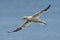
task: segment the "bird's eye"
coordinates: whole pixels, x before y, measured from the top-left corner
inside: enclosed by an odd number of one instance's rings
[[[24,19],[25,19],[25,18],[24,17]]]
[[[24,17],[23,19],[25,19]]]

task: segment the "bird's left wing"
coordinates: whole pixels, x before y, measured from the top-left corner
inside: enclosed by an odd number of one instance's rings
[[[48,10],[49,9],[51,5],[49,3],[49,6],[45,9],[41,11],[40,11],[33,15],[34,18],[39,18],[40,15],[44,13],[43,12]]]
[[[22,29],[23,29],[31,23],[31,21],[26,21],[23,25],[12,31],[13,32],[16,32]],[[10,33],[11,33],[11,32],[7,32]]]

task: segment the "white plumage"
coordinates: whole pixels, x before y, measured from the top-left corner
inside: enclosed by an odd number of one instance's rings
[[[11,32],[16,32],[20,30],[25,28],[25,27],[33,22],[43,24],[47,25],[46,24],[46,22],[42,20],[39,19],[39,17],[42,13],[43,15],[43,12],[48,10],[49,9],[51,5],[49,3],[49,6],[45,9],[41,11],[38,12],[32,16],[25,16],[22,18],[26,20],[24,24],[20,26],[16,29]],[[9,33],[10,33],[10,32],[9,31]]]

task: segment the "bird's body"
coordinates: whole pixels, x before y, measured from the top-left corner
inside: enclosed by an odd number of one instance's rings
[[[45,9],[43,10],[38,12],[32,16],[24,16],[23,19],[26,20],[24,24],[20,26],[16,29],[11,32],[16,32],[20,30],[25,28],[25,27],[33,22],[38,23],[46,24],[46,22],[42,20],[39,19],[39,17],[42,13],[43,15],[43,12],[47,11],[50,7],[52,5],[50,5]]]
[[[28,21],[39,23],[43,23],[42,20],[38,19],[39,18],[35,18],[32,16],[25,16],[27,17],[23,19],[28,20],[30,20]]]

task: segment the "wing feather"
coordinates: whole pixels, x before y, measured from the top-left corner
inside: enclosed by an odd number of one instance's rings
[[[34,18],[38,18],[42,13],[43,15],[43,12],[48,10],[49,9],[51,5],[49,3],[49,6],[45,9],[36,13],[37,14],[33,15]]]
[[[26,21],[25,23],[16,29],[12,31],[12,32],[16,32],[22,29],[23,29],[31,23],[31,21]],[[11,32],[7,32],[10,33],[11,33]]]

